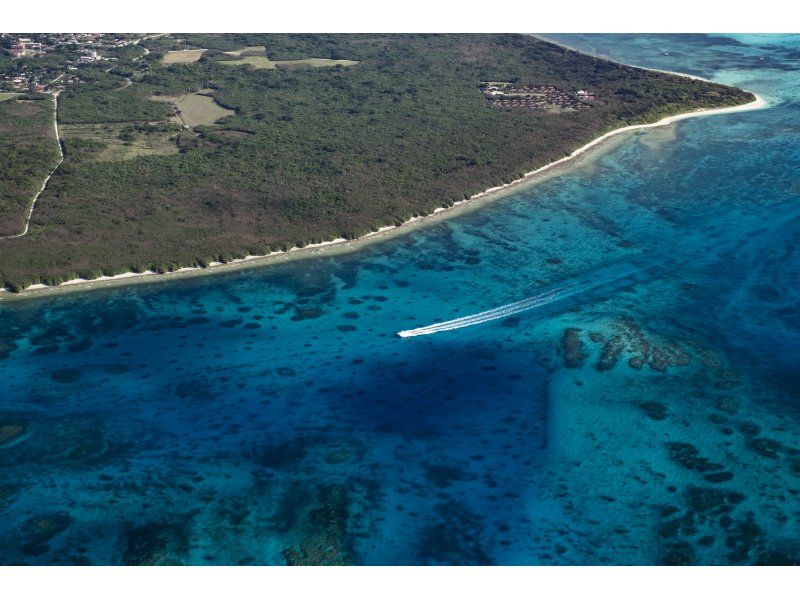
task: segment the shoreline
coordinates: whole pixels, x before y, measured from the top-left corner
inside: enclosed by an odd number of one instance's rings
[[[103,276],[90,280],[77,278],[55,285],[34,284],[15,294],[0,288],[0,302],[45,297],[58,294],[119,286],[140,282],[156,283],[169,281],[190,276],[209,275],[221,272],[233,272],[241,269],[285,262],[290,260],[352,252],[378,240],[386,240],[410,231],[422,225],[444,220],[461,213],[466,209],[481,205],[520,187],[539,182],[565,164],[573,165],[576,159],[614,137],[629,132],[667,126],[679,121],[693,118],[761,109],[768,106],[767,101],[751,91],[756,99],[750,103],[720,108],[700,109],[663,118],[656,122],[637,125],[629,125],[607,132],[575,150],[566,156],[527,173],[512,182],[490,188],[457,202],[446,208],[440,206],[426,216],[413,217],[399,225],[384,226],[377,230],[352,240],[342,238],[257,256],[250,255],[224,263],[212,262],[206,267],[185,267],[171,272],[159,273],[154,271],[130,272],[112,276]],[[677,73],[669,73],[693,78],[694,76]]]

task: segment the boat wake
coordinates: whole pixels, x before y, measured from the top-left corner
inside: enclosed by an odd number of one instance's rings
[[[418,328],[401,331],[397,333],[401,338],[433,334],[485,323],[507,317],[596,290],[609,287],[616,289],[643,280],[642,276],[653,269],[647,270],[638,267],[627,265],[621,269],[616,265],[593,273],[593,274],[566,284],[562,284],[528,298],[474,314]]]

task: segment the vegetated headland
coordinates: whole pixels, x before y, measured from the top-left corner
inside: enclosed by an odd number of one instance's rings
[[[57,38],[47,40],[49,51],[25,58],[0,57],[0,69],[10,76],[24,69],[42,79],[67,72],[56,84],[5,100],[0,106],[35,105],[59,90],[58,120],[65,157],[38,200],[26,236],[0,240],[0,284],[11,291],[112,277],[174,272],[236,262],[257,263],[252,257],[300,254],[292,249],[312,246],[325,251],[335,242],[352,249],[354,239],[374,238],[406,223],[487,197],[558,165],[625,127],[659,125],[716,109],[750,109],[762,105],[753,94],[720,84],[637,68],[594,58],[530,37],[518,35],[229,35],[174,34],[132,39],[120,35],[92,40],[93,61],[80,61],[86,50],[62,49]],[[45,176],[59,150],[44,133],[39,144],[43,167],[32,173],[18,170],[24,156],[9,157],[17,179],[34,188],[40,169]],[[4,231],[12,234],[15,221],[22,227],[23,202],[9,193],[0,195]],[[15,145],[15,129],[0,120],[0,147]],[[272,65],[260,68],[241,56],[260,57]],[[11,186],[1,172],[0,190]],[[185,63],[169,52],[184,52]]]

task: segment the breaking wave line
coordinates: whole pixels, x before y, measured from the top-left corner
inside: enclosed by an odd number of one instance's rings
[[[546,305],[623,279],[635,274],[641,270],[637,269],[633,271],[629,271],[615,275],[611,281],[602,277],[594,277],[590,280],[581,283],[577,281],[562,285],[525,299],[471,315],[462,317],[418,328],[401,331],[397,333],[401,338],[425,335],[454,330],[503,318]]]

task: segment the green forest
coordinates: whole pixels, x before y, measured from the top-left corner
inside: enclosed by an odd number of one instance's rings
[[[48,173],[58,163],[59,153],[53,129],[53,105],[51,97],[43,96],[39,99],[15,99],[0,102],[0,237],[17,234],[22,231],[30,204]],[[6,249],[0,244],[0,253]]]
[[[734,105],[752,101],[752,95],[739,89],[630,67],[590,57],[524,35],[405,35],[173,34],[143,41],[150,54],[121,51],[113,62],[82,66],[76,71],[82,82],[68,86],[59,97],[59,124],[72,125],[75,132],[64,140],[65,157],[36,206],[28,236],[0,241],[0,284],[13,292],[35,283],[53,284],[79,276],[85,278],[149,269],[166,271],[344,237],[349,239],[449,204],[560,158],[599,135],[620,126],[654,121],[664,116],[698,108]],[[589,90],[596,96],[590,109],[553,112],[492,108],[477,87],[484,81],[507,81],[535,85],[552,85],[568,91]],[[0,137],[2,166],[0,173],[0,207],[29,190],[31,177],[24,169],[38,163],[46,173],[57,150],[16,145],[13,152],[5,152],[6,137]],[[175,124],[175,107],[167,99],[201,91],[233,113],[209,125],[182,128]],[[295,60],[315,57],[359,61],[355,66],[256,68],[221,64],[233,58],[227,52],[263,45],[270,60]],[[166,51],[206,48],[199,61],[167,65],[161,61]],[[0,133],[17,117],[7,114],[19,101],[0,103]],[[19,228],[0,213],[1,230]],[[138,148],[117,160],[116,146]]]

